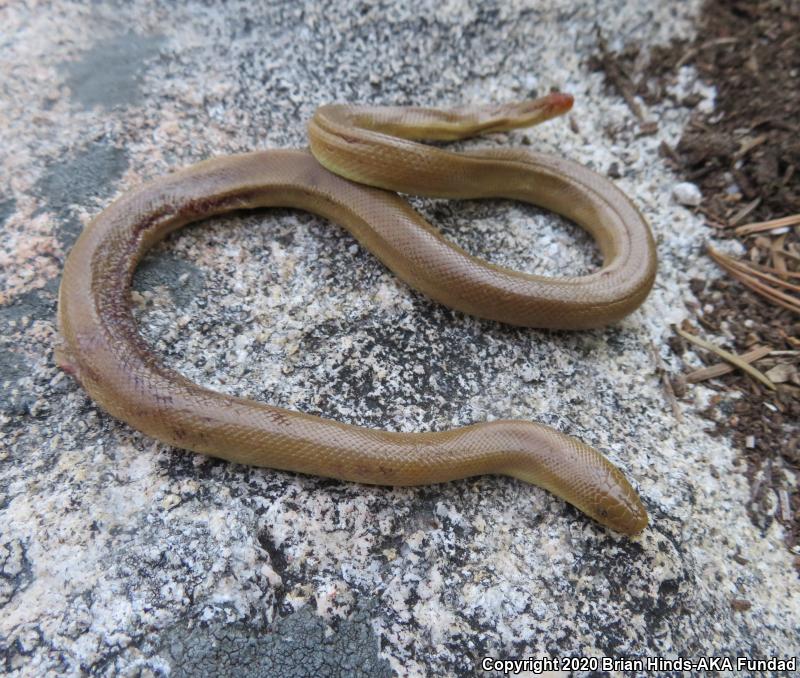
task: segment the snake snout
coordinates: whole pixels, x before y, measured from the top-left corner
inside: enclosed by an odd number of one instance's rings
[[[574,101],[573,95],[559,92],[554,92],[543,98],[545,99],[553,117],[560,115],[567,112],[572,108]]]
[[[620,484],[612,494],[605,494],[595,502],[593,506],[587,507],[586,512],[599,522],[614,530],[627,535],[634,535],[639,533],[647,527],[649,521],[647,512],[638,495],[625,480],[624,485]]]
[[[521,106],[520,114],[533,117],[533,124],[539,123],[561,115],[569,111],[573,107],[574,99],[572,95],[559,92],[553,92],[545,96],[525,102]]]

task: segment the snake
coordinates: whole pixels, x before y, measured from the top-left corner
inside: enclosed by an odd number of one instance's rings
[[[423,107],[332,104],[317,107],[308,125],[309,149],[271,149],[212,158],[128,190],[88,223],[66,257],[59,292],[56,364],[73,376],[100,409],[164,444],[240,463],[367,484],[405,486],[434,484],[487,474],[507,475],[546,489],[609,529],[631,536],[643,531],[649,520],[641,498],[617,466],[581,440],[534,421],[498,419],[440,431],[402,432],[361,427],[218,392],[195,383],[166,365],[139,333],[132,311],[131,284],[136,265],[154,244],[185,224],[235,210],[278,207],[306,210],[341,226],[404,282],[439,303],[466,314],[515,326],[569,330],[596,328],[618,321],[642,304],[653,284],[657,265],[654,242],[647,221],[624,193],[605,177],[573,161],[523,148],[492,146],[452,150],[439,143],[531,126],[567,112],[574,105],[571,95],[555,92],[535,99],[495,105],[467,105],[447,110]],[[527,202],[562,215],[587,230],[597,243],[604,261],[598,270],[581,276],[549,277],[516,271],[476,258],[437,232],[400,194],[459,199],[501,198]]]

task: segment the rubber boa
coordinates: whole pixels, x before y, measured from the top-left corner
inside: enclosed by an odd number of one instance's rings
[[[399,486],[436,483],[482,474],[505,474],[544,487],[606,526],[628,535],[645,528],[648,516],[637,494],[618,468],[596,450],[543,424],[514,420],[491,421],[440,432],[401,433],[360,427],[223,394],[200,386],[165,366],[139,333],[130,309],[130,286],[135,267],[152,245],[186,223],[236,210],[280,206],[310,211],[342,226],[405,282],[451,308],[500,322],[541,328],[582,329],[611,324],[637,308],[649,293],[657,269],[654,243],[647,223],[628,198],[606,178],[572,161],[523,149],[491,148],[454,152],[418,141],[456,139],[535,124],[569,110],[573,98],[553,93],[536,100],[498,106],[475,106],[445,111],[426,108],[332,105],[319,107],[309,125],[310,150],[271,150],[213,158],[128,191],[89,223],[67,257],[60,286],[58,312],[61,341],[55,354],[59,365],[75,376],[92,399],[112,416],[167,444],[237,462],[364,483]],[[452,198],[502,197],[533,203],[572,219],[592,234],[603,254],[604,266],[590,275],[552,278],[513,271],[475,258],[443,237],[396,192]]]

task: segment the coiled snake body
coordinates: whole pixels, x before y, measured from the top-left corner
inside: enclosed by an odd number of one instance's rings
[[[456,153],[418,143],[414,139],[454,139],[534,124],[569,110],[573,99],[567,95],[554,94],[532,101],[502,106],[468,107],[450,111],[396,107],[322,106],[309,124],[310,150],[273,150],[211,159],[126,193],[93,220],[81,235],[66,260],[59,296],[59,325],[63,342],[56,352],[59,364],[76,377],[94,401],[114,416],[165,443],[238,462],[373,484],[402,485],[428,484],[487,473],[506,474],[542,486],[612,529],[634,535],[647,525],[647,515],[637,494],[618,469],[593,448],[546,426],[526,421],[493,421],[442,432],[400,433],[362,428],[222,394],[197,385],[164,366],[140,336],[130,310],[130,283],[137,263],[154,243],[186,223],[231,210],[271,206],[299,207],[341,224],[403,280],[441,303],[474,315],[516,325],[569,329],[597,327],[617,320],[641,305],[653,283],[657,260],[647,223],[625,195],[604,178],[573,162],[524,150],[485,149]],[[453,198],[503,197],[535,203],[573,220],[592,233],[604,257],[604,266],[592,275],[555,279],[516,272],[478,260],[443,238],[393,191]]]

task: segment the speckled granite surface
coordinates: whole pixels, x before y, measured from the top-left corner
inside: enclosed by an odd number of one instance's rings
[[[659,385],[649,342],[669,361],[666,323],[680,319],[703,239],[700,223],[670,197],[675,182],[656,154],[661,139],[674,144],[689,113],[671,104],[648,112],[660,125],[655,136],[641,136],[627,108],[585,66],[600,25],[614,48],[632,40],[655,44],[690,34],[697,3],[608,0],[591,9],[563,2],[417,2],[412,9],[392,2],[270,3],[241,2],[0,3],[0,327],[0,672],[19,676],[91,675],[474,675],[482,657],[792,655],[800,653],[800,594],[777,522],[758,532],[746,517],[747,486],[730,446],[709,437],[690,407],[676,423]],[[406,288],[337,226],[300,212],[270,211],[213,220],[175,235],[148,258],[137,275],[134,298],[142,331],[170,364],[207,386],[358,424],[402,430],[429,430],[498,417],[534,418],[581,437],[609,454],[640,487],[653,526],[633,541],[608,533],[544,491],[504,478],[487,477],[416,489],[373,488],[238,466],[167,448],[103,414],[53,362],[55,297],[64,256],[87,220],[130,186],[212,155],[304,144],[304,123],[318,104],[333,101],[444,105],[463,101],[508,100],[548,91],[554,85],[577,96],[574,119],[470,144],[531,144],[607,172],[615,164],[622,185],[652,222],[662,262],[656,289],[642,310],[614,328],[577,334],[511,329],[449,312]],[[413,200],[415,205],[461,246],[492,261],[538,272],[586,271],[598,262],[590,240],[574,227],[521,204]],[[685,67],[675,88],[711,96]],[[734,610],[732,599],[749,600],[750,610]]]

